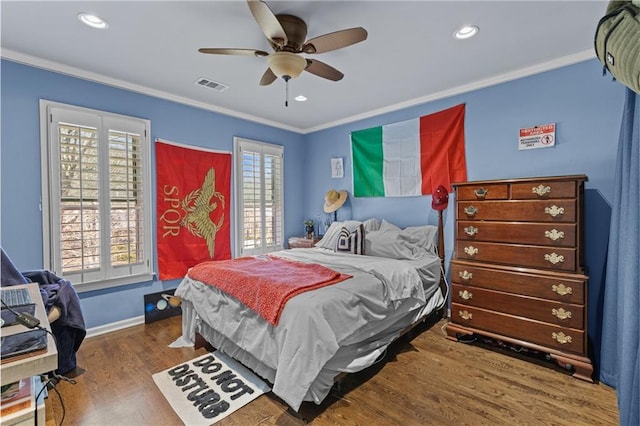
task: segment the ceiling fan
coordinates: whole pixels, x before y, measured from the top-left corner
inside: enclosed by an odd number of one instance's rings
[[[274,52],[270,53],[261,50],[237,48],[200,48],[199,52],[207,54],[238,55],[263,57],[267,58],[268,67],[260,81],[261,86],[271,85],[279,76],[287,82],[304,71],[329,80],[338,81],[344,77],[343,73],[319,60],[303,58],[300,54],[311,54],[324,53],[351,45],[366,40],[368,31],[361,27],[357,27],[341,30],[316,37],[306,41],[307,31],[307,25],[301,18],[287,14],[274,14],[267,4],[263,1],[255,0],[247,0],[249,8],[254,18],[267,38]]]

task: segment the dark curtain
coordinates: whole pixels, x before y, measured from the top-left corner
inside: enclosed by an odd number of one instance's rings
[[[628,88],[626,98],[619,140],[611,221],[605,289],[602,338],[602,363],[600,371],[600,380],[616,388],[621,425],[640,426],[640,226],[640,97]]]

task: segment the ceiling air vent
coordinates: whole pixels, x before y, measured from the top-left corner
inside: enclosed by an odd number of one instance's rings
[[[209,88],[213,89],[220,92],[224,91],[230,87],[226,85],[212,80],[204,77],[201,77],[196,80],[195,84]]]

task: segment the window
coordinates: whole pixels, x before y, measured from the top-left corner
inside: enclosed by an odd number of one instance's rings
[[[241,256],[265,253],[283,249],[283,212],[284,208],[283,195],[283,147],[234,137],[234,161],[236,216],[236,239],[235,250],[237,255]]]
[[[80,290],[90,290],[150,280],[152,276],[151,263],[152,244],[150,174],[150,121],[45,101],[41,101],[43,189],[44,267],[69,280]]]

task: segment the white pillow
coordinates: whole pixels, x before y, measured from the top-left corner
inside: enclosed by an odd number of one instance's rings
[[[437,226],[432,225],[414,226],[402,229],[396,225],[383,219],[381,224],[377,233],[365,233],[365,254],[369,255],[394,258],[397,259],[418,259],[430,254],[437,254]]]
[[[425,248],[420,246],[418,237],[401,230],[388,229],[386,230],[375,231],[365,234],[365,255],[376,256],[395,259],[420,259],[426,256],[428,252]]]
[[[387,221],[388,220],[383,219],[381,224],[379,228],[380,231],[391,230],[401,231],[401,228]]]
[[[418,238],[417,244],[435,254],[437,245],[437,226],[432,225],[428,225],[407,227],[403,229],[383,219],[379,229],[380,231],[393,230],[406,232]]]
[[[374,231],[378,231],[380,228],[380,222],[376,219],[374,217],[363,222],[364,230],[365,234],[368,232]]]
[[[335,251],[341,229],[344,227],[350,232],[352,232],[363,222],[357,221],[350,221],[338,222],[333,222],[330,226],[325,233],[323,238],[314,246],[329,249]]]
[[[403,232],[405,232],[417,238],[417,243],[418,245],[435,254],[437,246],[437,234],[438,230],[437,226],[431,225],[426,225],[422,226],[417,226],[404,228]]]

